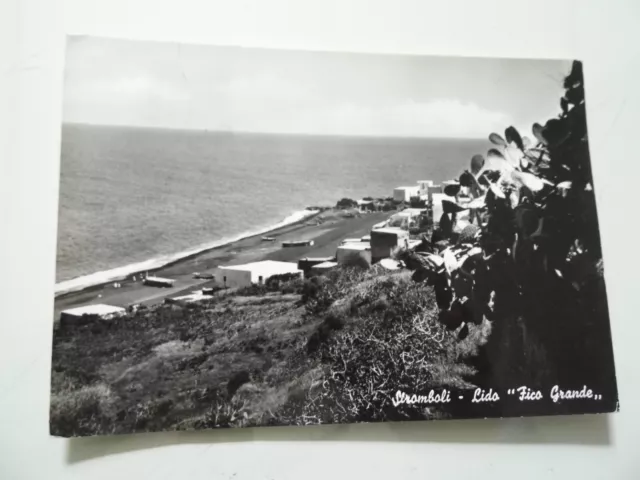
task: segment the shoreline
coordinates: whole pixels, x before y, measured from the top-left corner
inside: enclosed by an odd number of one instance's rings
[[[57,299],[69,295],[87,290],[102,288],[115,282],[123,281],[131,277],[167,268],[179,263],[216,250],[226,248],[236,243],[271,234],[276,234],[288,228],[297,226],[319,216],[323,212],[319,210],[304,209],[296,211],[281,222],[256,232],[246,232],[228,240],[222,239],[218,243],[212,242],[212,246],[195,247],[189,250],[185,250],[184,254],[178,253],[165,255],[172,257],[165,261],[157,260],[159,263],[147,268],[140,268],[128,270],[120,274],[115,274],[95,283],[87,283],[58,290],[59,286],[68,283],[77,282],[81,279],[99,275],[104,273],[127,269],[128,265],[83,275],[56,283],[54,287],[54,298]],[[289,223],[285,223],[287,219],[303,212],[310,212]],[[132,267],[155,261],[150,259],[130,264]]]
[[[351,217],[347,215],[347,210],[332,208],[311,215],[292,223],[268,231],[255,234],[201,251],[175,260],[155,269],[149,269],[149,273],[175,280],[175,286],[170,288],[160,288],[143,285],[138,278],[135,282],[132,277],[139,273],[129,273],[124,279],[119,281],[120,287],[115,289],[113,280],[58,294],[54,298],[54,321],[58,320],[61,311],[71,308],[99,303],[125,307],[137,303],[149,305],[160,303],[167,297],[179,294],[186,294],[210,284],[211,280],[192,278],[195,272],[206,272],[225,264],[241,264],[264,260],[270,260],[294,262],[305,256],[333,256],[339,244],[346,238],[368,235],[373,225],[388,218],[393,212],[378,212],[366,213]],[[300,239],[314,240],[314,245],[286,248],[282,247],[281,242]],[[265,242],[260,239],[267,233],[277,236],[277,242]]]

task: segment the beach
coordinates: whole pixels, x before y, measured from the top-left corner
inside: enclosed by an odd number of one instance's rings
[[[347,217],[339,211],[329,210],[298,222],[281,227],[262,234],[251,236],[197,253],[172,262],[147,273],[175,280],[174,286],[170,288],[160,288],[143,285],[141,274],[148,272],[136,272],[117,282],[120,286],[116,289],[113,282],[92,286],[76,291],[59,294],[54,300],[54,321],[60,320],[60,312],[71,308],[100,303],[122,307],[137,304],[150,305],[163,302],[166,297],[189,292],[209,285],[213,281],[193,278],[195,272],[206,273],[222,265],[234,265],[264,260],[295,262],[306,256],[317,257],[334,256],[338,246],[345,238],[360,237],[369,234],[372,226],[388,218],[393,212],[376,212],[360,214],[354,217]],[[292,240],[314,240],[313,245],[289,248],[282,248],[282,242]],[[276,237],[274,242],[263,241],[262,236]]]

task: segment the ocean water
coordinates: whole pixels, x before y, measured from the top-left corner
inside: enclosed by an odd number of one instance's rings
[[[333,205],[341,197],[390,196],[395,186],[415,184],[416,180],[431,179],[437,182],[453,177],[468,166],[472,154],[486,152],[490,145],[483,140],[288,136],[75,125],[64,125],[62,140],[56,291],[64,291],[115,278],[128,272],[152,268],[190,253],[302,218],[306,207],[313,205]]]

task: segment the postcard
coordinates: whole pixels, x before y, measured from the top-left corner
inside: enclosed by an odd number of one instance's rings
[[[174,430],[596,413],[619,410],[602,252],[587,130],[587,106],[582,62],[575,60],[475,58],[282,50],[137,41],[88,37],[68,37],[65,69],[51,383],[50,432],[64,437]]]

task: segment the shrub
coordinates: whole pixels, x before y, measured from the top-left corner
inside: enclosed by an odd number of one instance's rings
[[[461,338],[467,333],[466,325],[483,322],[483,317],[494,321],[493,332],[485,353],[492,364],[500,365],[502,375],[492,374],[492,388],[503,388],[514,382],[523,383],[525,378],[545,379],[546,383],[595,384],[615,398],[615,385],[612,380],[613,359],[604,285],[601,274],[602,255],[588,145],[582,64],[575,61],[564,83],[565,92],[560,101],[561,115],[532,127],[535,143],[523,136],[512,126],[506,128],[504,134],[490,133],[489,140],[496,146],[487,153],[492,167],[483,170],[484,157],[473,156],[470,170],[465,170],[451,190],[467,189],[472,199],[478,234],[467,235],[457,229],[456,212],[470,208],[469,203],[443,202],[445,213],[440,221],[438,233],[453,245],[438,249],[439,262],[417,257],[415,280],[433,283],[439,294],[440,316],[449,328],[456,329],[462,325]]]
[[[396,408],[391,405],[390,398],[396,390],[417,391],[440,387],[466,389],[474,387],[466,380],[475,370],[464,363],[466,357],[477,353],[478,346],[485,342],[490,331],[486,325],[469,327],[470,333],[465,341],[458,341],[456,334],[448,331],[439,322],[432,288],[412,281],[406,274],[371,273],[368,277],[356,276],[350,269],[335,273],[334,280],[341,292],[328,309],[323,320],[309,338],[306,347],[308,353],[321,359],[327,370],[316,398],[322,398],[320,402],[313,400],[309,393],[303,401],[287,403],[282,413],[298,423],[303,423],[299,418],[316,418],[323,423],[432,418],[433,412],[412,408]],[[332,289],[334,284],[330,282],[323,289]]]
[[[348,198],[342,198],[337,202],[336,207],[336,208],[341,209],[347,209],[354,208],[358,206],[358,202],[355,200]]]
[[[265,285],[270,291],[275,291],[279,290],[282,284],[288,283],[292,281],[300,279],[300,274],[296,273],[285,273],[271,276],[266,280]]]
[[[426,200],[422,200],[419,196],[414,196],[410,197],[410,207],[413,208],[426,208]]]
[[[111,423],[113,420],[110,415],[110,410],[112,403],[111,392],[108,386],[101,384],[95,384],[74,390],[65,390],[51,395],[50,410],[50,426],[51,434],[63,436],[76,436],[106,433],[106,429],[112,427]]]
[[[230,399],[242,385],[250,381],[250,373],[246,369],[235,374],[228,382],[227,387],[227,391]]]
[[[351,253],[343,260],[342,265],[346,267],[350,267],[363,269],[367,269],[370,267],[370,263],[363,257],[356,253]]]

